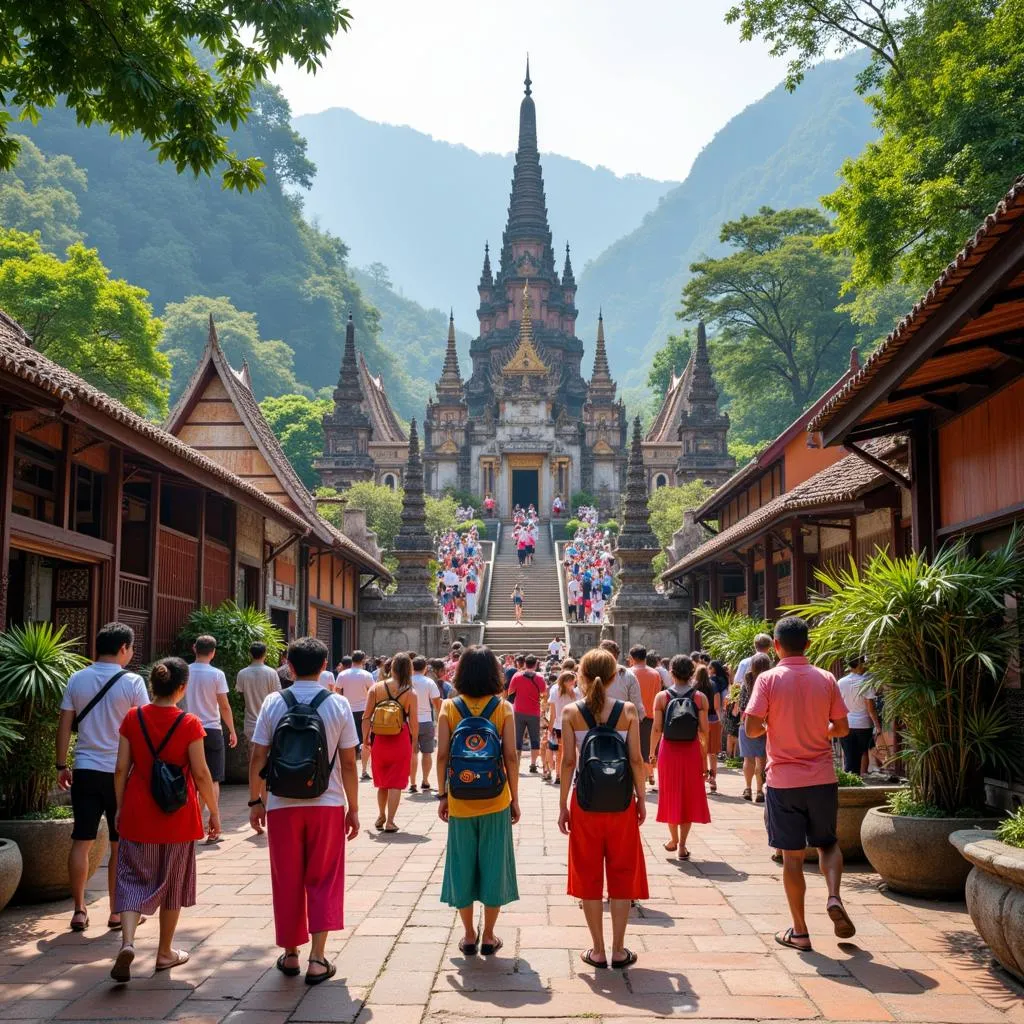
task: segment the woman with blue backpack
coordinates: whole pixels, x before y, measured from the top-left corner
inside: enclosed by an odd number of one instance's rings
[[[504,945],[494,930],[501,907],[519,899],[511,827],[521,819],[518,798],[518,754],[512,705],[503,699],[504,675],[496,657],[486,646],[471,646],[462,653],[454,678],[455,695],[443,703],[438,720],[437,772],[440,819],[449,825],[441,901],[458,909],[465,933],[458,947],[464,956],[495,955]],[[482,929],[477,929],[475,904],[479,902],[484,908]]]
[[[690,657],[677,654],[670,663],[672,686],[658,694],[655,700],[650,762],[657,769],[659,788],[657,820],[668,825],[670,837],[664,848],[670,852],[678,851],[679,860],[687,861],[691,857],[686,843],[692,823],[710,823],[709,807],[704,785],[705,760],[709,731],[709,700],[694,684],[695,664]]]
[[[624,969],[635,963],[638,956],[624,945],[631,902],[650,896],[639,827],[646,818],[645,792],[646,770],[641,752],[637,709],[632,703],[608,698],[607,686],[617,678],[618,662],[611,652],[597,648],[586,653],[580,661],[578,680],[584,699],[565,707],[562,719],[561,805],[558,828],[569,837],[567,893],[581,901],[593,945],[580,958],[591,967]],[[603,902],[606,876],[613,935],[611,959],[607,956],[603,933]]]

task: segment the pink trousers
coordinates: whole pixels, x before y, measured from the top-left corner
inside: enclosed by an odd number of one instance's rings
[[[345,807],[281,807],[267,813],[267,822],[276,940],[277,945],[288,948],[304,945],[312,933],[342,929],[345,874]]]

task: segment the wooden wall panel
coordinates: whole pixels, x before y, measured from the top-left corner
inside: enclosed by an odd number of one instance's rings
[[[204,547],[203,586],[203,604],[210,606],[216,606],[231,597],[231,552],[227,546],[207,538]]]
[[[946,528],[994,515],[1024,503],[1024,420],[1020,414],[1024,404],[1024,378],[962,416],[942,426],[939,431],[939,527]]]
[[[159,548],[155,627],[153,641],[153,655],[163,655],[172,649],[178,632],[195,606],[198,571],[198,541],[161,526],[159,533]]]

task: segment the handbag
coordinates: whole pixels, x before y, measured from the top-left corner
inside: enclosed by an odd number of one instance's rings
[[[145,725],[142,709],[138,708],[138,719],[141,732],[153,758],[150,783],[151,794],[156,804],[164,813],[172,814],[184,807],[188,800],[187,781],[183,767],[162,761],[159,756],[180,723],[186,716],[185,711],[179,714],[158,747],[154,748]]]

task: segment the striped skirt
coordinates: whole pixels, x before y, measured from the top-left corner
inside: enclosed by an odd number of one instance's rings
[[[116,875],[115,913],[134,912],[151,915],[161,908],[173,910],[194,906],[196,902],[196,866],[195,845],[193,841],[163,844],[134,842],[123,838],[119,841]]]

